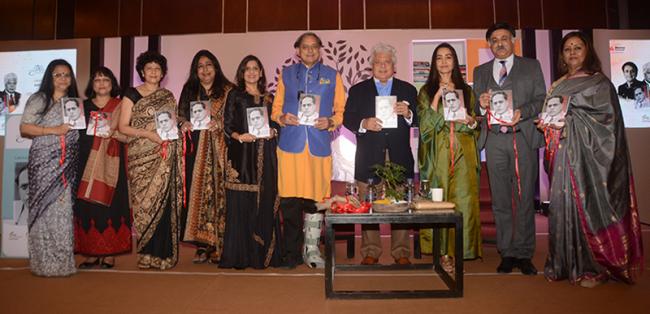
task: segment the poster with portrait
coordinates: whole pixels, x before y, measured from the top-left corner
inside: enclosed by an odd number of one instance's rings
[[[174,113],[170,111],[161,111],[156,113],[156,118],[155,120],[157,133],[163,141],[170,140],[175,140],[179,138],[179,131],[177,126],[176,117]]]
[[[568,109],[568,105],[570,101],[570,96],[566,96],[556,95],[558,96],[553,96],[547,99],[545,103],[542,111],[539,116],[541,125],[550,125],[558,127],[563,127],[565,123],[564,124],[564,119],[566,115]]]
[[[398,126],[397,114],[396,114],[394,109],[397,102],[396,96],[375,96],[375,117],[381,121],[383,129],[392,128],[397,128]]]
[[[490,93],[490,102],[489,117],[488,124],[502,124],[511,123],[513,118],[512,90],[492,90]]]
[[[445,121],[450,121],[465,120],[467,114],[465,106],[464,99],[463,90],[445,90],[442,95],[443,113]]]
[[[632,128],[641,128],[650,127],[650,40],[615,40],[609,40],[611,79],[616,88],[624,120],[625,126]]]
[[[84,112],[83,101],[79,98],[63,97],[60,102],[61,102],[63,118],[63,122],[70,125],[72,130],[73,129],[77,130],[86,128],[86,124]]]
[[[55,49],[53,50],[6,51],[0,52],[0,136],[5,136],[5,117],[23,113],[26,103],[30,96],[37,91],[40,87],[44,72],[48,64],[54,59],[64,59],[70,63],[72,67],[76,71],[77,49]]]
[[[263,107],[254,107],[246,109],[247,117],[248,133],[255,136],[257,138],[266,138],[270,137],[270,128],[269,123],[268,114],[267,110]]]
[[[7,133],[5,139],[5,143],[3,159],[2,198],[2,256],[7,257],[28,257],[27,247],[28,217],[29,212],[27,199],[28,197],[28,184],[29,180],[26,167],[28,160],[29,148],[31,145],[31,140],[21,137],[19,129],[21,115],[9,115],[7,121]]]
[[[190,121],[192,125],[192,130],[204,130],[209,129],[209,125],[211,120],[211,116],[210,101],[191,101],[190,104]]]
[[[106,138],[110,136],[110,130],[111,114],[107,112],[97,111],[90,111],[90,120],[88,123],[88,127],[86,133],[88,135]]]
[[[299,97],[298,119],[300,125],[307,125],[311,126],[315,125],[317,118],[318,120],[320,105],[320,95],[304,93],[301,93]]]

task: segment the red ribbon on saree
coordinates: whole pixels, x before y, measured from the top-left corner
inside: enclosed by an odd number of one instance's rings
[[[110,138],[94,137],[92,146],[87,163],[80,181],[77,197],[87,201],[109,206],[112,202],[117,183],[120,164],[120,144],[115,138]],[[115,98],[110,100],[101,111],[104,112],[113,112],[119,104],[120,100]],[[98,120],[99,114],[94,111],[96,117],[91,117]]]

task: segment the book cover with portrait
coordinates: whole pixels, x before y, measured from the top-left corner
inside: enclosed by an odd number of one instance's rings
[[[512,90],[498,90],[490,92],[490,107],[489,124],[502,124],[511,123],[513,118],[513,112],[514,114],[512,99]]]
[[[71,125],[71,129],[86,129],[86,124],[82,99],[78,98],[62,97],[61,102],[63,118],[63,123]]]
[[[445,90],[442,95],[443,113],[445,121],[450,121],[465,120],[467,115],[464,100],[463,90],[458,89],[456,90]]]
[[[558,127],[563,127],[565,123],[564,124],[564,119],[566,115],[568,109],[568,105],[570,101],[570,96],[566,96],[556,95],[548,98],[545,103],[542,111],[539,116],[542,125],[552,125]]]
[[[257,138],[266,138],[270,137],[270,128],[269,123],[268,114],[267,110],[263,107],[246,108],[248,131],[248,133],[255,136]]]
[[[90,111],[90,118],[88,122],[88,127],[86,133],[88,135],[100,137],[110,137],[110,130],[111,114],[107,112],[97,111]]]
[[[157,133],[163,141],[168,140],[174,140],[179,138],[179,131],[177,126],[176,117],[174,113],[170,111],[161,111],[156,113],[156,118],[155,120]]]
[[[396,114],[394,109],[397,102],[397,96],[375,96],[375,117],[381,121],[382,127],[383,129],[390,128],[397,128],[398,126],[397,114]]]
[[[319,116],[320,100],[320,96],[313,94],[301,93],[299,97],[298,119],[300,125],[307,125],[311,126],[315,125],[316,121]]]
[[[210,101],[191,101],[190,104],[190,121],[192,125],[192,130],[204,130],[209,129],[209,125],[211,121]]]

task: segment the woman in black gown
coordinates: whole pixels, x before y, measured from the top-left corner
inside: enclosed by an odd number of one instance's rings
[[[252,118],[260,115],[250,113],[256,108],[262,108],[268,115],[261,117],[267,121],[271,113],[272,97],[265,90],[266,82],[263,66],[257,57],[249,55],[241,61],[236,74],[237,89],[229,94],[224,115],[224,127],[228,142],[226,166],[226,224],[223,253],[219,266],[225,268],[264,268],[270,266],[279,266],[281,250],[278,246],[281,234],[278,211],[279,199],[277,193],[277,174],[276,139],[278,126],[274,123],[270,123],[269,136],[264,138],[252,135],[248,125],[255,125],[256,122],[248,121],[249,114]]]

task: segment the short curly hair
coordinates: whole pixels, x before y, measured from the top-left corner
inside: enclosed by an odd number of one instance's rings
[[[161,80],[166,76],[168,68],[167,67],[167,59],[163,55],[158,52],[154,51],[145,51],[138,56],[136,60],[136,70],[140,78],[144,83],[144,77],[143,72],[145,65],[152,62],[157,64],[161,67],[162,75]]]

